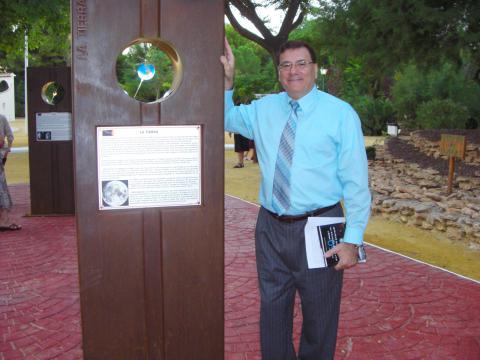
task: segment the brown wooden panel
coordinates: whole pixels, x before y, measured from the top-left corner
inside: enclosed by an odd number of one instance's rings
[[[77,225],[84,356],[88,359],[223,359],[223,191],[223,74],[218,58],[223,48],[223,1],[151,0],[105,0],[100,2],[87,0],[72,0],[73,76],[73,108],[75,123],[75,174]],[[203,205],[198,207],[128,210],[103,212],[98,211],[97,168],[95,132],[96,126],[143,125],[169,125],[199,124],[203,127],[202,182]],[[141,104],[127,97],[116,84],[115,69],[116,58],[126,45],[138,37],[159,37],[175,46],[185,64],[183,81],[177,92],[161,104]]]
[[[223,1],[203,1],[195,7],[196,1],[163,1],[161,9],[161,33],[164,38],[178,45],[177,50],[182,57],[184,65],[184,82],[175,97],[162,105],[162,120],[164,124],[175,124],[180,121],[185,124],[203,124],[203,187],[204,205],[202,209],[172,211],[164,214],[164,274],[165,302],[170,311],[165,314],[166,334],[166,353],[168,359],[218,359],[223,357],[223,288],[217,284],[223,283],[223,203],[224,199],[223,174],[224,139],[223,120],[223,73],[218,59],[223,49]],[[177,346],[176,340],[183,337],[191,346]],[[182,216],[186,216],[189,221],[187,227]],[[184,298],[183,302],[177,302],[178,298]],[[181,294],[189,294],[188,298]]]
[[[27,74],[28,90],[28,121],[29,143],[30,188],[31,196],[31,214],[36,215],[59,214],[74,214],[73,158],[72,141],[45,141],[41,142],[36,140],[36,113],[57,112],[71,112],[71,76],[69,67],[53,67],[51,68],[28,68]],[[42,87],[47,83],[53,81],[58,83],[65,89],[64,99],[55,105],[49,105],[42,100],[41,93]]]

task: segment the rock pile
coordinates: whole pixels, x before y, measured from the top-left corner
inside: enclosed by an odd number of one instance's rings
[[[436,159],[441,158],[447,160],[446,156],[440,154],[439,145],[440,138],[440,134],[437,134],[426,137],[424,131],[415,131],[410,134],[410,139],[412,143],[417,149],[423,153]],[[466,164],[480,165],[480,143],[471,142],[475,139],[466,138],[466,150],[465,159],[462,161]]]
[[[448,238],[454,241],[466,241],[474,248],[480,248],[480,177],[475,174],[471,176],[459,176],[455,178],[453,191],[451,195],[447,195],[447,177],[433,168],[409,162],[397,157],[393,157],[387,145],[376,145],[377,160],[369,161],[370,184],[373,197],[372,214],[380,215],[388,219],[429,230],[433,229],[445,232]],[[415,135],[402,137],[396,141],[409,142],[411,146],[419,142]],[[425,145],[422,151],[429,146]],[[474,158],[474,163],[479,159]]]

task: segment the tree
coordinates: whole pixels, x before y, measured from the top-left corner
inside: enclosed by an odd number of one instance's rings
[[[465,69],[458,69],[451,63],[445,62],[437,67],[433,67],[427,71],[420,69],[414,64],[410,64],[395,75],[396,81],[392,88],[393,98],[393,104],[399,121],[403,127],[411,129],[424,128],[433,128],[437,125],[444,128],[448,125],[457,128],[464,128],[470,120],[474,128],[480,119],[480,104],[478,100],[480,96],[480,85],[467,77]]]
[[[33,65],[52,65],[69,63],[70,57],[70,43],[69,39],[70,29],[70,4],[68,0],[30,0],[16,1],[0,0],[0,12],[2,16],[2,23],[0,27],[0,66],[7,70],[20,68],[23,64],[25,34],[28,35],[29,51]]]
[[[233,28],[240,34],[246,38],[256,43],[266,50],[271,56],[275,65],[278,65],[276,57],[278,50],[283,43],[287,41],[290,33],[301,24],[310,6],[308,0],[271,0],[260,2],[245,0],[227,0],[225,3],[225,13]],[[256,11],[256,7],[263,7],[275,5],[277,9],[285,10],[285,16],[283,22],[277,35],[273,35],[272,31],[267,26],[264,19],[260,18]],[[241,26],[232,11],[232,6],[240,12],[241,16],[249,20],[261,34],[260,36]]]
[[[388,0],[333,0],[329,1],[320,1],[323,16],[322,24],[327,34],[328,45],[350,56],[360,56],[368,71],[380,74],[393,73],[392,69],[396,69],[400,65],[414,61],[417,65],[426,67],[438,64],[446,60],[461,66],[462,59],[468,58],[472,66],[472,78],[480,83],[480,7],[477,0]]]
[[[468,109],[464,106],[450,99],[433,99],[421,104],[418,109],[416,115],[419,128],[430,129],[464,129],[469,115]]]
[[[16,112],[20,117],[23,113],[24,97],[24,53],[25,35],[28,35],[29,61],[29,66],[45,66],[66,65],[70,64],[70,4],[68,0],[20,0],[14,1],[0,0],[1,23],[0,28],[0,69],[15,73],[15,92]]]

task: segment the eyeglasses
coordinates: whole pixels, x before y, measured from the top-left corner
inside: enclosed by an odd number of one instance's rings
[[[295,68],[301,71],[305,70],[308,67],[306,66],[315,62],[312,61],[308,62],[305,60],[299,60],[294,63],[290,62],[284,62],[278,65],[278,69],[281,71],[288,72],[292,70],[292,68]]]

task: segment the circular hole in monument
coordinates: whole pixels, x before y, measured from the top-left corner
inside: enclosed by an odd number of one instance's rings
[[[180,57],[174,48],[169,44],[161,40],[155,39],[138,39],[129,44],[121,53],[117,58],[116,67],[116,73],[118,84],[127,95],[138,101],[146,103],[155,103],[163,101],[173,94],[181,84],[182,68]]]
[[[65,93],[63,86],[56,82],[52,81],[53,82],[48,82],[44,85],[43,86],[41,90],[41,96],[44,102],[50,105],[55,105],[59,103],[64,97]]]
[[[0,92],[4,92],[8,90],[9,88],[9,86],[6,80],[2,80],[1,82],[0,80]]]

